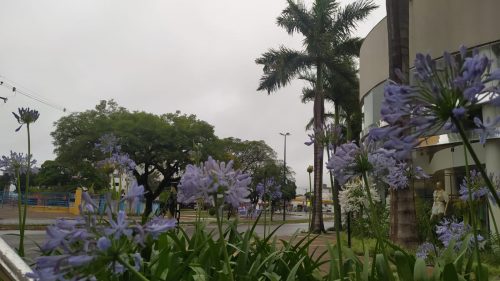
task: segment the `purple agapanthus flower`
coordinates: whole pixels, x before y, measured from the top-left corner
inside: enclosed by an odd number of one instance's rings
[[[68,264],[71,266],[83,266],[89,264],[94,258],[93,256],[87,255],[78,255],[74,256],[70,256],[68,259]]]
[[[138,185],[137,181],[134,180],[129,188],[127,194],[121,199],[128,202],[129,206],[133,209],[136,208],[137,205],[143,197],[145,193],[144,190],[144,186],[142,185]]]
[[[103,236],[99,238],[97,242],[97,248],[101,251],[105,251],[111,247],[111,240],[105,236]]]
[[[492,118],[487,117],[484,123],[481,119],[477,117],[473,118],[474,123],[478,129],[476,130],[479,134],[479,140],[481,144],[485,144],[486,142],[487,137],[491,136],[495,136],[500,131],[497,126],[500,122],[500,116],[498,116],[493,120],[490,119]]]
[[[91,213],[95,213],[96,212],[98,207],[97,205],[88,193],[89,192],[83,192],[82,195],[82,205],[80,206],[81,208],[80,210],[82,214],[87,212]]]
[[[469,178],[465,177],[460,185],[459,193],[460,195],[460,199],[464,201],[469,201],[469,194],[470,192],[473,201],[479,200],[483,198],[486,198],[489,193],[489,189],[488,189],[484,180],[479,172],[475,170],[471,170]]]
[[[470,225],[464,224],[464,221],[459,222],[454,219],[448,219],[444,218],[436,227],[436,233],[438,238],[445,247],[448,247],[451,242],[454,241],[456,250],[459,250],[467,235],[471,233],[472,230]],[[471,236],[467,242],[469,248],[473,246],[474,241],[474,237]],[[478,241],[479,242],[485,241],[481,235],[477,235]]]
[[[207,161],[199,166],[189,165],[187,166],[179,184],[178,201],[182,203],[191,203],[201,199],[210,204],[214,204],[214,196],[218,194],[223,195],[225,203],[232,205],[234,207],[238,207],[245,199],[249,195],[248,186],[252,179],[246,174],[238,170],[234,170],[232,161],[227,163],[217,161],[210,157]]]
[[[436,247],[436,246],[431,243],[427,242],[425,242],[419,246],[416,253],[416,257],[419,258],[426,260],[427,258],[431,252],[435,251]]]
[[[80,208],[82,211],[81,216],[73,220],[63,219],[57,220],[54,225],[47,227],[47,240],[41,248],[44,253],[52,255],[37,258],[33,268],[34,274],[28,275],[36,280],[96,280],[93,269],[98,268],[107,269],[110,274],[120,277],[127,269],[117,258],[117,254],[137,270],[141,268],[143,262],[139,253],[144,249],[147,236],[157,239],[159,235],[175,227],[176,220],[172,219],[154,218],[142,225],[128,219],[124,211],[119,211],[115,208],[107,207],[108,219],[101,219],[97,224],[97,206],[88,193],[84,192]],[[129,197],[140,196],[142,193],[140,188],[134,188]],[[115,205],[119,202],[112,201],[110,196],[107,196],[107,205]]]
[[[176,220],[174,219],[166,219],[159,217],[155,217],[145,224],[143,229],[145,233],[149,233],[153,238],[153,239],[157,239],[159,235],[171,229],[175,228],[176,224]]]
[[[118,170],[119,173],[123,173],[124,174],[133,171],[136,167],[136,163],[130,158],[128,154],[120,153],[114,153],[109,157],[103,160],[98,162],[98,166],[103,167],[110,167],[114,169]]]
[[[264,200],[274,201],[279,200],[283,197],[282,196],[281,186],[276,183],[274,179],[275,178],[269,178],[263,183],[258,183],[256,186],[256,190],[258,197]]]
[[[415,61],[415,74],[416,86],[398,85],[391,82],[386,86],[381,111],[382,119],[389,125],[382,128],[372,129],[369,134],[372,139],[385,141],[385,147],[397,150],[395,156],[401,160],[409,159],[411,150],[419,144],[421,138],[434,133],[443,128],[453,131],[457,131],[457,123],[461,123],[467,119],[472,119],[473,109],[483,104],[500,105],[500,87],[494,82],[490,86],[489,82],[500,80],[499,70],[489,71],[492,62],[484,55],[480,55],[478,51],[474,51],[472,57],[465,57],[466,49],[462,46],[460,59],[456,61],[455,57],[448,53],[444,54],[445,65],[440,69],[429,55],[417,54]],[[476,122],[479,128],[484,131],[487,127]],[[485,140],[483,135],[481,141]]]
[[[335,146],[339,145],[343,137],[342,131],[342,127],[338,125],[332,124],[325,124],[322,131],[320,132],[316,132],[316,131],[312,134],[308,134],[310,140],[303,143],[308,146],[312,145],[316,141],[320,141],[323,145],[328,146],[332,145]]]
[[[375,142],[368,137],[360,146],[353,142],[347,143],[339,146],[333,156],[327,164],[327,168],[332,171],[336,180],[342,185],[354,177],[359,177],[364,173],[368,173],[377,180],[385,182],[393,189],[403,189],[408,187],[408,177],[427,177],[421,168],[417,167],[412,171],[407,164],[396,159],[394,150],[390,150],[377,146]]]
[[[26,173],[27,169],[28,157],[22,153],[18,153],[10,151],[10,156],[2,156],[0,159],[0,170],[7,174],[15,175],[17,171],[17,173],[22,174]],[[34,167],[36,165],[37,161],[30,156],[30,173],[37,173],[38,169]]]
[[[116,153],[120,152],[121,148],[118,144],[119,139],[113,134],[112,133],[108,133],[103,135],[99,138],[99,141],[94,146],[102,152],[108,154]]]
[[[116,220],[110,218],[110,227],[105,229],[105,234],[108,235],[114,235],[114,239],[119,239],[122,235],[128,237],[126,238],[130,238],[132,234],[132,230],[128,226],[128,222],[126,218],[126,215],[124,211],[120,210],[118,213]]]
[[[40,115],[38,111],[28,108],[18,108],[18,113],[12,112],[14,116],[20,125],[15,131],[19,131],[24,124],[28,125],[32,123],[36,122]]]

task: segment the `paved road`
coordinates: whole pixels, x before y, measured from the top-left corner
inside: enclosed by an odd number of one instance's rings
[[[44,243],[46,235],[44,230],[27,230],[26,232],[25,244],[26,254],[28,261],[32,260],[39,255],[38,246]],[[266,234],[274,230],[279,227],[275,234],[278,236],[287,236],[292,235],[297,232],[301,232],[307,230],[307,223],[289,223],[281,226],[277,225],[267,225]],[[5,230],[0,232],[0,236],[13,248],[17,248],[19,241],[18,230]],[[262,237],[264,232],[264,225],[257,225],[255,231],[258,235]],[[250,228],[253,225],[249,224],[240,224],[237,229],[242,232]],[[183,225],[184,229],[190,234],[194,231],[194,226],[190,225]],[[333,222],[328,221],[324,223],[326,228],[333,226]],[[215,224],[211,224],[207,228],[215,228]]]

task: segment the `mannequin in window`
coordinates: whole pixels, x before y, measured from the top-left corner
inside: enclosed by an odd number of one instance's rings
[[[442,182],[438,181],[436,184],[435,189],[433,193],[433,198],[434,200],[431,212],[431,220],[435,219],[439,219],[444,216],[449,198],[447,193],[444,189]]]

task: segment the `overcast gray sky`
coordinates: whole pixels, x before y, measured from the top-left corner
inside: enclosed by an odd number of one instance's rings
[[[113,99],[130,110],[141,110],[158,114],[179,110],[184,113],[193,114],[215,126],[215,132],[220,137],[232,136],[246,140],[263,140],[278,152],[278,158],[283,159],[283,138],[278,132],[290,132],[287,142],[287,162],[295,171],[299,194],[308,184],[306,167],[313,163],[312,148],[303,144],[308,138],[304,128],[312,113],[312,104],[300,103],[301,82],[295,82],[271,95],[256,90],[263,69],[253,61],[269,48],[283,45],[298,49],[302,47],[301,36],[290,36],[276,25],[276,18],[286,6],[286,0],[196,0],[192,1],[156,0],[139,1],[119,0],[0,0],[0,73],[2,81],[13,83],[20,89],[49,101],[54,105],[67,108],[68,112],[81,111],[92,108],[101,100]],[[54,158],[52,140],[53,123],[66,113],[13,92],[5,87],[0,87],[0,96],[8,97],[8,102],[0,105],[0,155],[7,155],[10,150],[26,152],[26,130],[15,133],[17,124],[11,113],[19,107],[31,107],[40,111],[40,119],[32,127],[33,144],[32,151],[39,163]],[[364,37],[374,25],[385,16],[385,0],[375,0],[379,7],[359,28],[355,35]]]

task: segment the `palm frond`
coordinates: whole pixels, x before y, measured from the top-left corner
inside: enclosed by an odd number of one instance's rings
[[[328,119],[334,120],[333,119],[335,118],[335,114],[333,113],[326,113],[324,114],[323,123],[326,124]],[[312,130],[314,125],[314,117],[312,117],[306,125],[305,129],[308,130]]]
[[[279,50],[271,49],[255,61],[258,64],[262,64],[264,73],[260,80],[259,86],[257,90],[266,90],[269,94],[288,84],[289,82],[303,71],[307,69],[312,65],[313,61],[306,53],[292,50],[282,46]]]
[[[316,90],[313,88],[308,87],[304,87],[302,90],[302,94],[301,99],[302,103],[306,103],[314,100],[315,94],[316,94]]]
[[[291,0],[288,0],[288,7],[283,10],[281,14],[277,19],[278,26],[282,27],[291,35],[296,32],[299,32],[307,36],[307,35],[311,33],[314,25],[314,20],[308,12],[303,4],[298,4]]]
[[[344,56],[349,57],[354,56],[359,57],[360,49],[363,42],[363,39],[358,37],[353,37],[342,40],[337,40],[333,41],[332,51],[334,52],[336,56]]]
[[[335,22],[332,26],[331,33],[337,35],[344,37],[348,37],[353,29],[356,27],[358,22],[364,19],[368,16],[370,12],[378,7],[372,0],[359,0],[348,4],[344,7],[339,10],[336,15]]]

